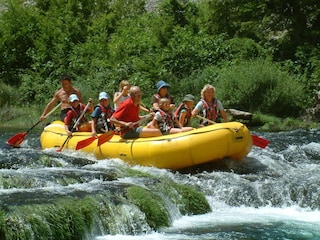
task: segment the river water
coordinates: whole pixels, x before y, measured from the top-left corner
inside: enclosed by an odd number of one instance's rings
[[[90,239],[97,239],[101,240],[112,239],[175,239],[179,240],[240,239],[306,239],[320,239],[320,132],[316,130],[295,130],[295,131],[275,133],[254,133],[270,141],[269,147],[263,149],[254,147],[248,156],[240,162],[226,159],[218,163],[203,166],[199,169],[190,169],[186,171],[174,172],[169,170],[134,166],[125,166],[153,175],[163,175],[179,183],[193,186],[203,192],[211,206],[212,212],[203,215],[183,216],[177,214],[170,227],[164,228],[157,231],[148,231],[134,235],[121,231],[111,235],[100,235],[87,237]],[[69,195],[73,188],[98,188],[100,175],[94,175],[95,170],[100,171],[104,168],[117,167],[126,165],[117,159],[96,161],[92,157],[69,151],[57,154],[54,150],[40,150],[39,133],[29,133],[20,149],[7,147],[4,142],[15,133],[2,131],[0,135],[0,174],[1,178],[22,175],[39,176],[39,186],[45,198],[47,192]],[[91,178],[92,185],[88,185],[87,180],[82,187],[80,183],[65,187],[51,182],[49,187],[47,182],[61,174],[75,174],[81,171],[88,171],[88,178]],[[2,188],[0,192],[0,203],[5,204],[10,204],[9,200],[16,189],[8,189]],[[45,167],[38,163],[40,158],[48,159],[46,156],[50,156],[50,161],[56,161],[51,167]],[[30,197],[30,190],[20,193],[23,199]],[[122,181],[130,181],[139,184],[139,179],[126,179]]]

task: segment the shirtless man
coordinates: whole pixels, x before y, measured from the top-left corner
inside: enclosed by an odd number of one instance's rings
[[[60,117],[63,122],[65,117],[65,116],[70,106],[68,97],[72,94],[76,94],[78,97],[81,103],[83,103],[82,97],[80,91],[76,88],[73,87],[71,81],[71,77],[68,75],[63,75],[61,78],[61,82],[62,88],[60,89],[56,92],[51,100],[46,106],[40,118],[40,121],[42,121],[46,118],[44,116],[52,109],[57,102],[61,101],[61,112]]]

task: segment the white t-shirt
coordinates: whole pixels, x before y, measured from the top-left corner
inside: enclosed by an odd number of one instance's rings
[[[129,93],[127,96],[121,96],[119,102],[119,104],[114,103],[114,109],[115,111],[120,104],[121,103],[126,100],[130,98],[130,97]],[[119,92],[117,92],[117,94],[122,94]]]

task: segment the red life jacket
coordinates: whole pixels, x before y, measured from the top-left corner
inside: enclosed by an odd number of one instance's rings
[[[179,116],[179,114],[181,110],[186,109],[187,111],[186,117],[185,117],[183,125],[186,126],[189,124],[191,116],[192,116],[192,112],[191,109],[188,108],[187,104],[183,103],[181,103],[175,111],[175,114],[178,118]]]
[[[79,112],[71,106],[69,109],[73,111],[73,117],[72,121],[75,123],[78,118],[79,118],[82,113],[84,109],[85,108],[83,104],[79,103]],[[81,123],[82,123],[86,121],[85,116],[83,116],[83,118],[78,122]]]
[[[208,104],[205,100],[201,99],[202,102],[204,107],[203,113],[204,117],[209,119],[213,121],[215,121],[218,113],[218,104],[217,99],[214,99],[212,103],[210,104]]]
[[[78,111],[71,106],[69,107],[67,112],[71,110],[73,114],[71,115],[73,115],[69,125],[69,130],[72,130],[72,128],[75,124],[77,120],[80,116],[82,113],[84,109],[85,108],[83,104],[79,103],[79,111]],[[78,128],[80,124],[86,122],[86,119],[84,115],[80,120],[78,124],[78,126],[75,126],[75,130],[78,131]]]

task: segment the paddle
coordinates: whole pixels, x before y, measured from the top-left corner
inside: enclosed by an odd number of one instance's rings
[[[251,135],[253,142],[254,145],[259,147],[261,148],[265,148],[269,143],[270,142],[266,139],[260,137],[256,135]]]
[[[106,131],[105,134],[103,134],[98,137],[97,138],[93,136],[78,142],[76,146],[76,150],[82,149],[83,148],[89,145],[94,141],[97,139],[98,139],[98,145],[100,140],[100,144],[99,146],[105,142],[110,140],[113,136],[115,133],[114,131],[110,130],[111,131]]]
[[[76,128],[82,118],[86,112],[86,111],[88,108],[90,104],[90,102],[88,102],[83,111],[73,126],[71,130],[73,132]],[[63,148],[66,143],[72,136],[71,134],[70,137],[69,135],[61,146],[57,151],[57,152],[61,152]]]
[[[105,133],[107,134],[103,134],[98,137],[98,145],[97,145],[98,147],[111,139],[115,133],[114,131],[109,131],[107,132]],[[142,118],[139,120],[133,123],[135,124],[132,125],[136,125],[139,124],[152,116],[152,114],[148,114],[146,115]],[[127,129],[129,127],[125,127],[123,130]]]
[[[260,137],[256,135],[251,135],[253,142],[254,145],[257,146],[261,148],[265,148],[269,143],[270,142],[266,139]],[[217,123],[211,120],[206,118],[199,115],[196,115],[197,117],[210,123],[214,124]]]
[[[98,137],[98,143],[97,145],[98,147],[106,142],[110,141],[113,136],[114,136],[115,132],[116,131],[108,131]]]
[[[34,124],[34,125],[24,132],[20,133],[17,134],[11,137],[6,143],[11,146],[17,147],[24,141],[26,134],[39,124],[41,121],[40,119],[38,122]],[[57,109],[60,107],[61,103],[61,102],[56,106],[48,113],[43,117],[46,118],[50,115]]]
[[[95,140],[97,139],[97,138],[93,136],[88,138],[78,142],[76,146],[75,150],[78,150],[83,148],[89,145]]]
[[[99,146],[104,143],[108,141],[112,138],[115,133],[115,132],[111,130],[106,132],[98,137],[97,138],[93,136],[78,142],[76,146],[76,150],[79,150],[89,145],[94,141],[97,139],[98,139],[98,146]]]

